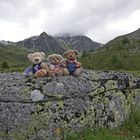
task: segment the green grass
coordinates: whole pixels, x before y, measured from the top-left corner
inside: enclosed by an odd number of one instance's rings
[[[137,70],[130,71],[126,70],[116,70],[117,71],[124,73],[132,74],[136,76],[140,76],[140,69],[139,71]],[[114,71],[115,71],[115,70],[114,70]]]
[[[8,46],[0,44],[0,69],[3,62],[7,62],[10,67],[22,67],[22,65],[24,65],[28,63],[27,54],[28,54],[28,50],[20,47],[18,46]]]
[[[83,131],[79,132],[75,133],[77,132],[68,133],[68,131],[65,136],[65,140],[140,140],[140,108],[137,106],[133,106],[130,113],[129,117],[123,125],[118,128],[112,130],[105,128],[98,128],[93,130],[88,128],[89,129],[84,129]]]
[[[102,48],[95,52],[90,52],[85,55],[79,59],[82,63],[85,68],[100,70],[121,70],[136,71],[140,70],[140,40],[128,40],[124,38],[118,38],[114,40],[113,40],[107,44]]]
[[[111,133],[111,131],[106,129],[101,128],[99,129],[91,131],[93,130],[87,130],[83,131],[80,133],[73,133],[69,134],[66,136],[66,140],[138,140],[138,138],[133,138],[129,136],[125,136],[117,134],[114,134],[116,133],[112,131]]]

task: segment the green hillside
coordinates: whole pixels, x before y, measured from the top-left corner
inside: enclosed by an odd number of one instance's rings
[[[120,70],[139,71],[140,69],[140,29],[126,35],[121,36],[114,39],[109,42],[102,47],[97,50],[92,49],[90,52],[83,50],[83,53],[79,60],[83,63],[84,68],[94,69],[99,70]],[[17,42],[18,46],[14,46],[0,44],[0,70],[4,68],[1,67],[10,67],[11,69],[18,68],[25,68],[29,63],[27,57],[29,50],[27,49],[32,49],[29,51],[34,51],[32,50],[35,48],[21,47],[22,46],[19,42],[18,44]],[[60,40],[59,41],[59,45],[55,45],[58,43],[58,38],[51,38],[53,37],[48,38],[48,36],[46,33],[42,33],[39,37],[33,37],[25,40],[21,43],[28,44],[30,47],[34,44],[32,44],[36,39],[37,38],[38,39],[36,43],[38,49],[36,48],[38,51],[42,51],[40,45],[38,45],[43,43],[43,48],[48,51],[44,51],[47,55],[48,53],[46,52],[50,52],[55,53],[53,52],[62,53],[68,49],[72,49],[72,47],[65,43],[62,39]],[[49,42],[51,47],[46,48],[46,42]],[[85,47],[86,49],[86,44]]]
[[[125,36],[120,36],[106,44],[106,45],[97,51],[95,52],[84,53],[80,59],[80,60],[83,64],[84,67],[92,69],[107,70],[140,70],[140,39],[128,38]]]
[[[18,46],[12,46],[0,44],[0,69],[3,69],[3,66],[5,69],[4,65],[5,67],[4,63],[7,63],[9,67],[13,69],[16,68],[14,69],[19,68],[23,68],[28,64],[27,53],[28,55],[28,50],[24,48],[22,48]]]

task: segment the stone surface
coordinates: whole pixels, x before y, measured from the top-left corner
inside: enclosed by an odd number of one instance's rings
[[[139,104],[140,94],[140,78],[134,76],[130,74],[126,74],[117,72],[99,71],[84,70],[84,72],[81,77],[67,76],[48,77],[40,78],[36,79],[32,77],[25,77],[20,73],[0,73],[0,135],[0,139],[13,140],[32,140],[36,139],[43,140],[49,139],[51,140],[62,139],[65,134],[65,130],[76,131],[80,130],[85,127],[92,127],[101,126],[113,128],[121,125],[129,114],[130,104]]]
[[[30,98],[32,101],[36,101],[43,100],[44,96],[41,92],[40,90],[36,90],[36,89],[32,91],[31,94]]]

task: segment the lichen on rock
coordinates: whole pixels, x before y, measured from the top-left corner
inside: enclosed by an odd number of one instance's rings
[[[61,76],[38,78],[36,79],[32,77],[25,77],[19,73],[1,73],[0,76],[0,130],[0,139],[5,139],[3,138],[20,140],[23,139],[40,139],[44,140],[48,139],[52,139],[55,137],[63,137],[65,129],[68,129],[72,131],[80,130],[85,127],[90,127],[92,128],[98,126],[114,128],[122,124],[128,116],[131,104],[139,104],[140,94],[140,78],[134,76],[130,74],[125,74],[117,72],[107,71],[98,71],[84,70],[83,74],[79,77],[69,76]]]

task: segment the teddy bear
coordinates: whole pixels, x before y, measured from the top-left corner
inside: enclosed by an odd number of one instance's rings
[[[61,55],[57,54],[53,54],[48,56],[49,66],[49,75],[54,75],[52,76],[57,75],[62,75],[63,73],[62,67],[61,66],[61,62],[63,59],[63,57]]]
[[[45,58],[45,53],[43,52],[36,52],[34,53],[29,53],[28,56],[27,56],[29,60],[32,64],[33,65],[31,65],[24,70],[23,74],[26,76],[31,72],[32,72],[35,77],[43,77],[47,75],[49,71],[49,68],[46,62],[45,64],[43,61]]]
[[[65,75],[69,75],[80,76],[83,70],[82,65],[81,67],[82,64],[81,63],[77,61],[77,58],[79,54],[77,50],[69,50],[65,52],[64,51],[64,56],[66,59],[65,63],[64,61],[62,65],[63,67],[63,74]]]

